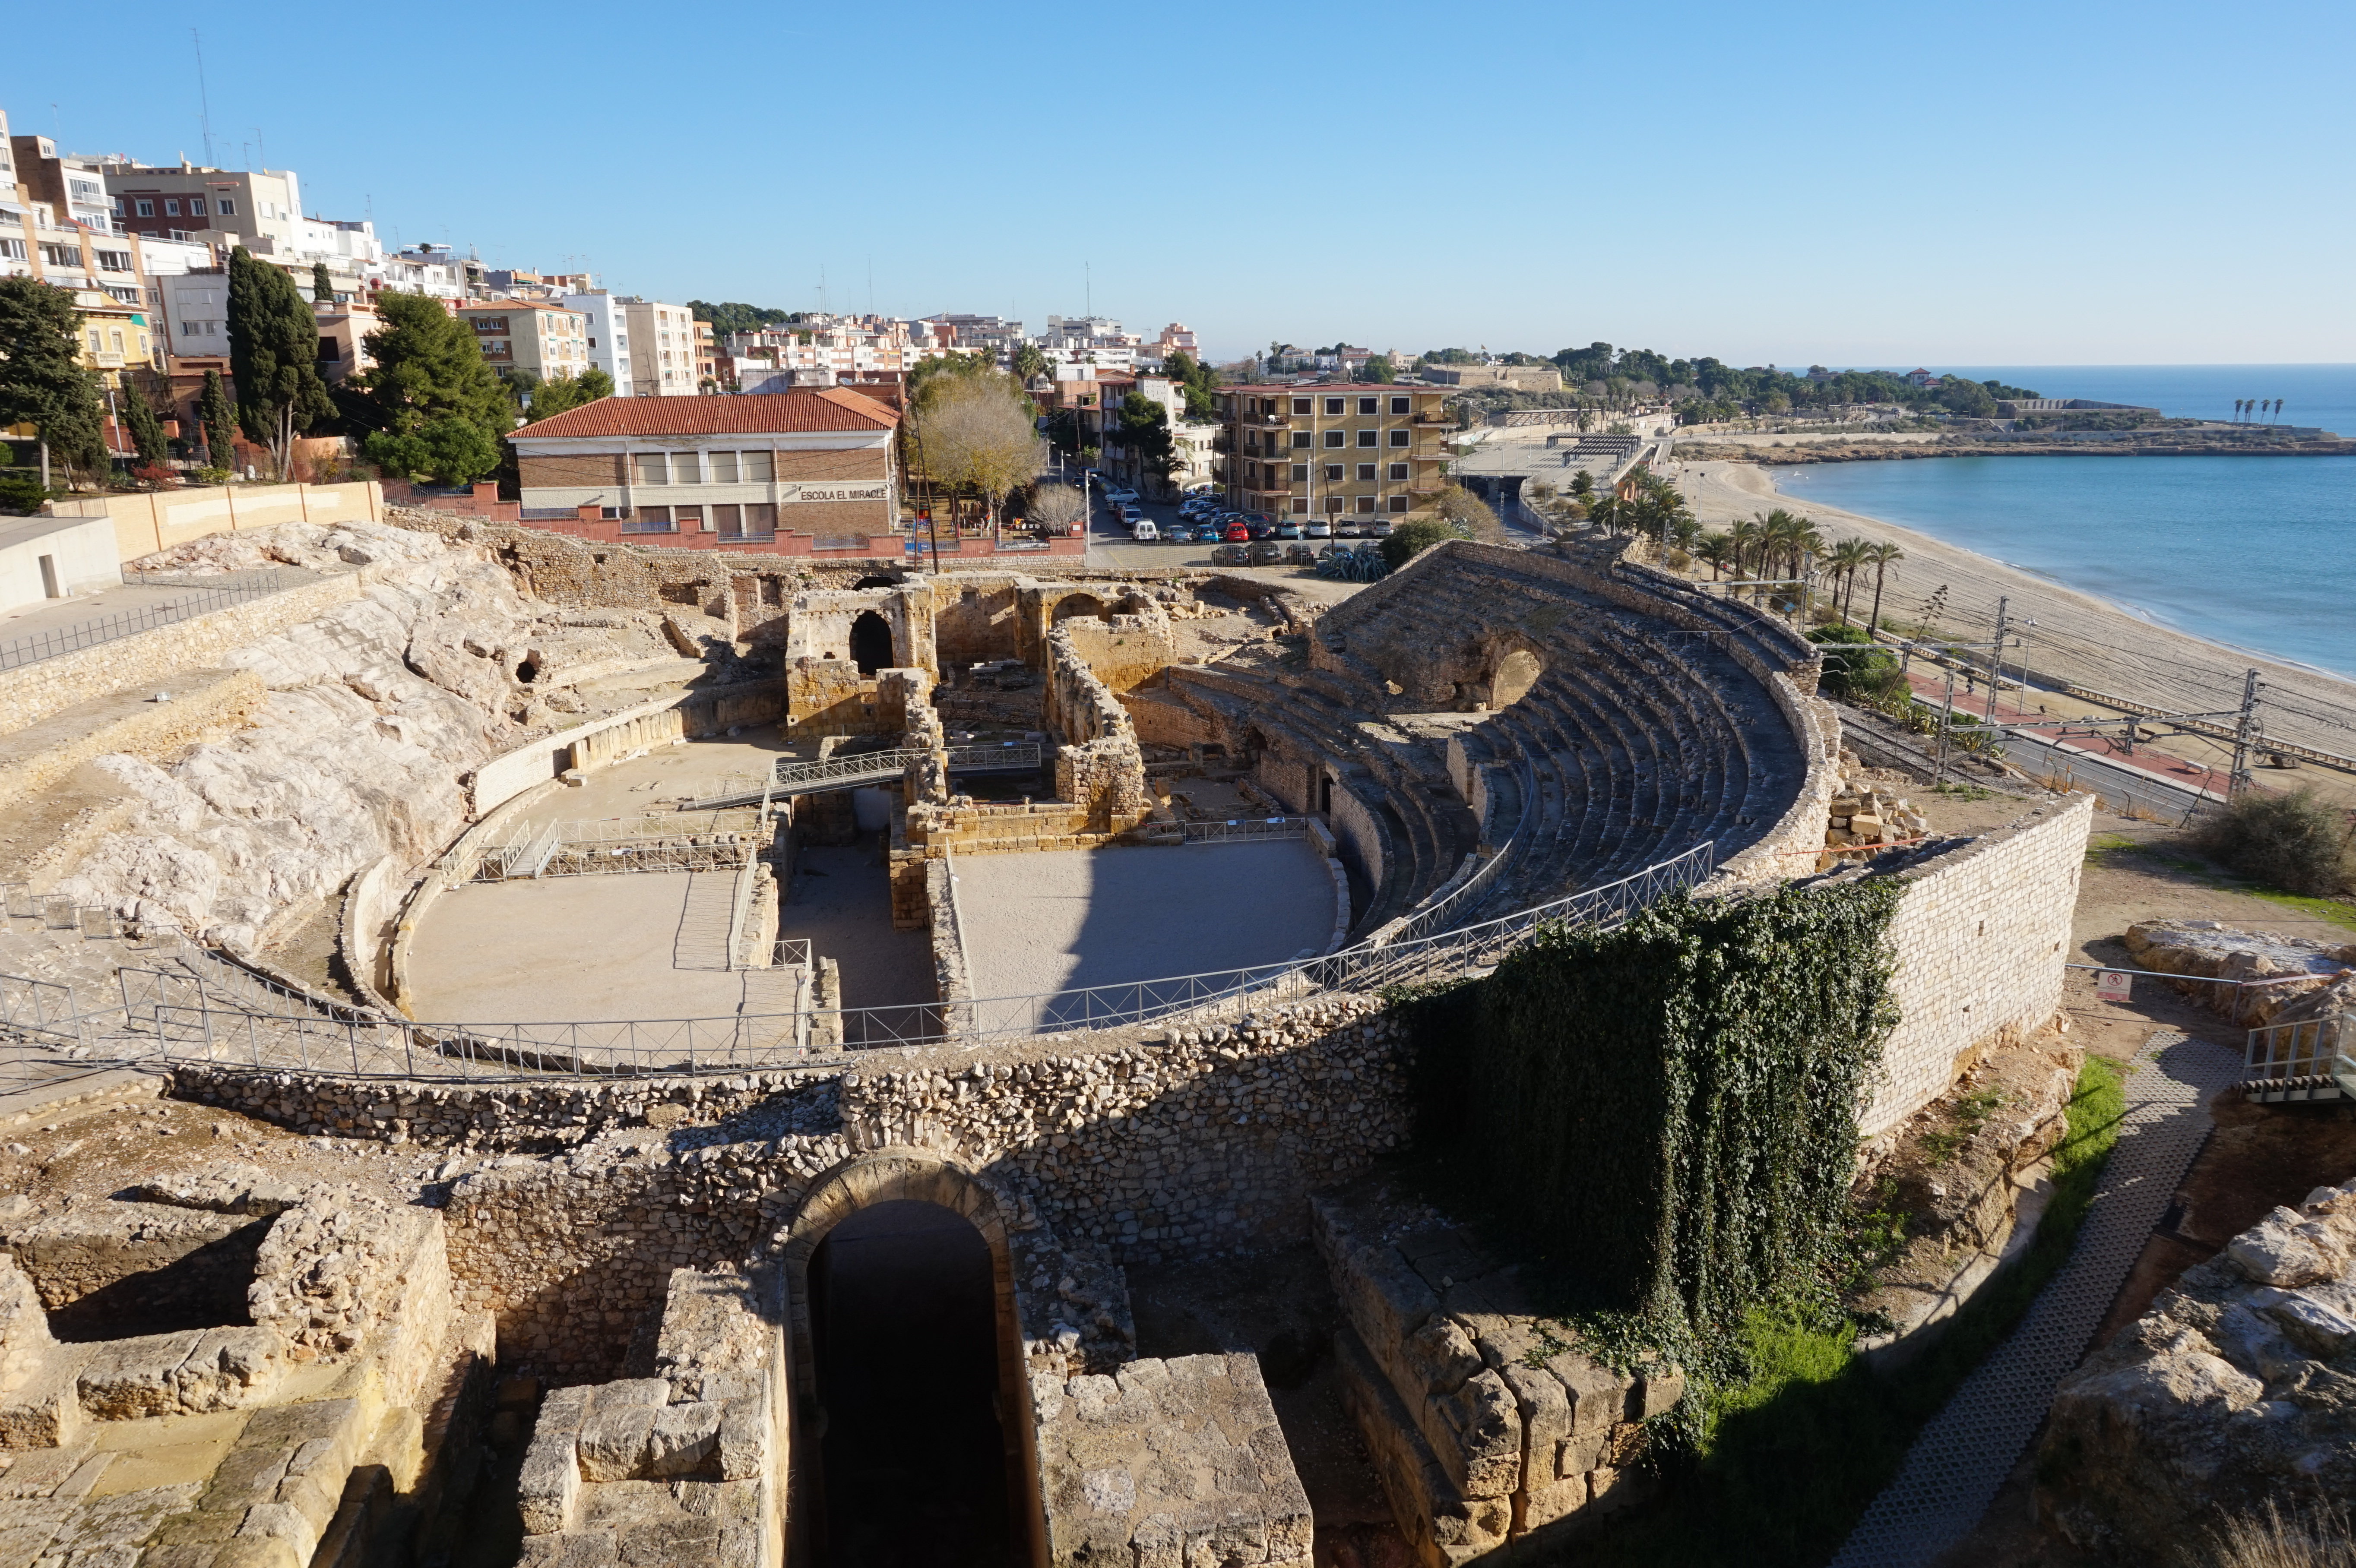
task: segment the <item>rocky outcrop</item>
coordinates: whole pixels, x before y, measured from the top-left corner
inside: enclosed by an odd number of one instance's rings
[[[2210,1262],[2187,1271],[2144,1317],[2086,1362],[2057,1391],[2038,1465],[2040,1516],[2078,1549],[2121,1561],[2160,1561],[2216,1510],[2246,1514],[2285,1499],[2347,1497],[2356,1487],[2356,1181],[2315,1190],[2298,1210],[2280,1206]]]
[[[378,577],[359,596],[230,654],[222,663],[257,675],[268,691],[252,729],[196,746],[169,765],[114,753],[93,763],[137,803],[131,821],[100,840],[57,891],[145,923],[180,927],[237,949],[258,947],[283,917],[309,911],[360,869],[390,854],[411,864],[446,843],[466,823],[469,804],[462,781],[471,770],[580,705],[563,687],[569,670],[610,667],[618,653],[652,660],[665,651],[638,617],[597,626],[522,597],[507,571],[479,548],[378,524],[299,525],[199,540],[134,563],[136,570],[205,572],[272,565],[369,567]]]
[[[2157,920],[2131,925],[2122,941],[2139,966],[2167,974],[2272,984],[2228,986],[2172,982],[2169,984],[2214,1010],[2249,1027],[2300,1020],[2356,1009],[2356,944],[2334,944],[2310,939],[2243,931],[2207,920]]]

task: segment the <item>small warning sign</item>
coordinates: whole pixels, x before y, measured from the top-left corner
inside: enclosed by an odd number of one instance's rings
[[[2132,997],[2132,976],[2126,972],[2104,970],[2098,973],[2097,985],[2099,997],[2107,1002],[2127,1002]]]

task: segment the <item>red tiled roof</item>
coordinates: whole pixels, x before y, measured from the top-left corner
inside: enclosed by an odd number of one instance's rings
[[[1333,395],[1387,391],[1400,394],[1443,391],[1447,389],[1419,383],[1378,382],[1312,382],[1302,383],[1222,384],[1213,389],[1218,393],[1279,394],[1299,396]]]
[[[838,387],[767,394],[680,397],[608,397],[519,430],[511,439],[520,442],[537,438],[728,434],[819,432],[868,432],[895,428],[899,415],[877,400]]]

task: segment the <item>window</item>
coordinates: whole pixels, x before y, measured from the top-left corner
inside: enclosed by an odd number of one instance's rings
[[[1409,465],[1405,463],[1395,462],[1388,464],[1387,476],[1390,481],[1397,482],[1405,481],[1409,478]]]
[[[333,337],[323,336],[319,337],[316,357],[317,360],[323,363],[331,363],[339,360],[339,347]]]
[[[1312,399],[1303,397],[1292,399],[1292,412],[1296,415],[1309,415],[1312,413]]]
[[[1312,446],[1312,432],[1304,431],[1291,432],[1291,446],[1296,449],[1304,449]]]
[[[1409,508],[1409,497],[1405,495],[1394,495],[1388,498],[1388,509],[1393,513],[1406,513]]]
[[[669,484],[667,459],[664,453],[639,453],[635,456],[636,483],[642,485],[660,485]]]
[[[774,455],[770,451],[745,452],[740,454],[741,477],[743,483],[768,483],[774,479]]]
[[[155,216],[155,201],[151,198],[142,198],[135,201],[136,215],[145,218],[151,218]]]
[[[734,484],[738,482],[738,454],[733,452],[715,452],[708,454],[710,468],[709,479],[715,484]]]
[[[1310,511],[1310,502],[1306,496],[1296,496],[1291,498],[1290,509],[1294,514],[1304,515]]]
[[[673,532],[674,525],[670,508],[666,507],[641,507],[637,509],[635,518],[625,520],[622,532]]]
[[[1360,429],[1356,433],[1356,445],[1361,448],[1373,448],[1378,445],[1380,432],[1372,428]]]
[[[204,197],[191,197],[188,201],[188,216],[204,216],[206,212],[206,203]]]
[[[773,503],[750,503],[744,507],[744,530],[748,537],[774,535],[776,524],[776,506]]]
[[[1342,482],[1344,472],[1344,465],[1336,464],[1323,464],[1323,478],[1326,483],[1334,484]]]
[[[678,531],[712,531],[712,526],[705,517],[705,507],[699,506],[674,507],[673,512]]]
[[[128,251],[99,251],[95,252],[97,263],[102,270],[126,272],[133,271],[131,255]]]
[[[1305,464],[1292,464],[1290,467],[1290,478],[1292,483],[1306,483],[1309,477],[1309,465]]]
[[[1375,397],[1363,397],[1358,400],[1357,412],[1361,415],[1376,415],[1379,411],[1379,400]]]
[[[27,253],[25,242],[20,240],[0,238],[0,260],[20,261],[26,261]]]
[[[713,506],[711,509],[714,531],[724,537],[741,537],[743,529],[742,520],[743,507],[739,505],[724,504]]]
[[[1345,498],[1336,496],[1328,496],[1324,500],[1324,511],[1330,515],[1339,515],[1344,509]]]
[[[122,330],[111,330],[110,334],[112,351],[119,357],[124,350],[124,338]]]
[[[181,204],[177,198],[166,198],[164,205],[166,215],[178,217],[181,213]]]
[[[1389,400],[1389,412],[1394,415],[1409,415],[1412,411],[1412,401],[1409,396],[1394,396]]]
[[[1358,483],[1373,483],[1376,477],[1376,464],[1362,463],[1355,466],[1355,478]]]
[[[101,352],[102,347],[100,329],[91,326],[87,331],[89,351],[94,354]]]
[[[1388,432],[1388,444],[1395,448],[1404,448],[1411,445],[1412,432],[1403,429],[1394,429]]]
[[[1339,448],[1346,445],[1346,433],[1339,429],[1324,432],[1323,445],[1328,448]]]
[[[72,268],[79,267],[80,263],[80,254],[78,247],[44,243],[40,247],[43,261],[47,265],[59,267]]]
[[[1371,515],[1376,511],[1376,497],[1370,496],[1356,496],[1355,511],[1361,515]]]
[[[217,212],[223,216],[236,216],[237,208],[235,199],[225,196],[218,198],[216,202]]]
[[[1330,397],[1324,400],[1324,412],[1331,417],[1344,414],[1346,400],[1340,397]]]
[[[698,453],[687,452],[671,453],[672,483],[679,485],[691,485],[704,482]]]

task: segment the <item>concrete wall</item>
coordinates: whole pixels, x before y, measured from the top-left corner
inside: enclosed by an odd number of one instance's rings
[[[1859,1128],[1869,1137],[1894,1125],[1942,1094],[1981,1051],[2044,1025],[2060,1008],[2075,903],[2094,806],[2091,796],[2039,807],[2008,828],[1982,837],[1922,867],[1897,873],[1911,884],[1890,927],[1889,940],[1898,958],[1894,994],[1903,1019],[1884,1047],[1884,1072]]]
[[[191,539],[299,521],[328,523],[383,519],[384,503],[381,485],[371,481],[330,485],[237,485],[180,489],[56,502],[50,508],[55,516],[108,517],[113,524],[120,557],[124,562]]]
[[[43,603],[53,597],[64,598],[118,586],[122,578],[114,528],[107,518],[37,517],[0,524],[0,613]],[[55,584],[45,579],[41,563],[47,558]]]

